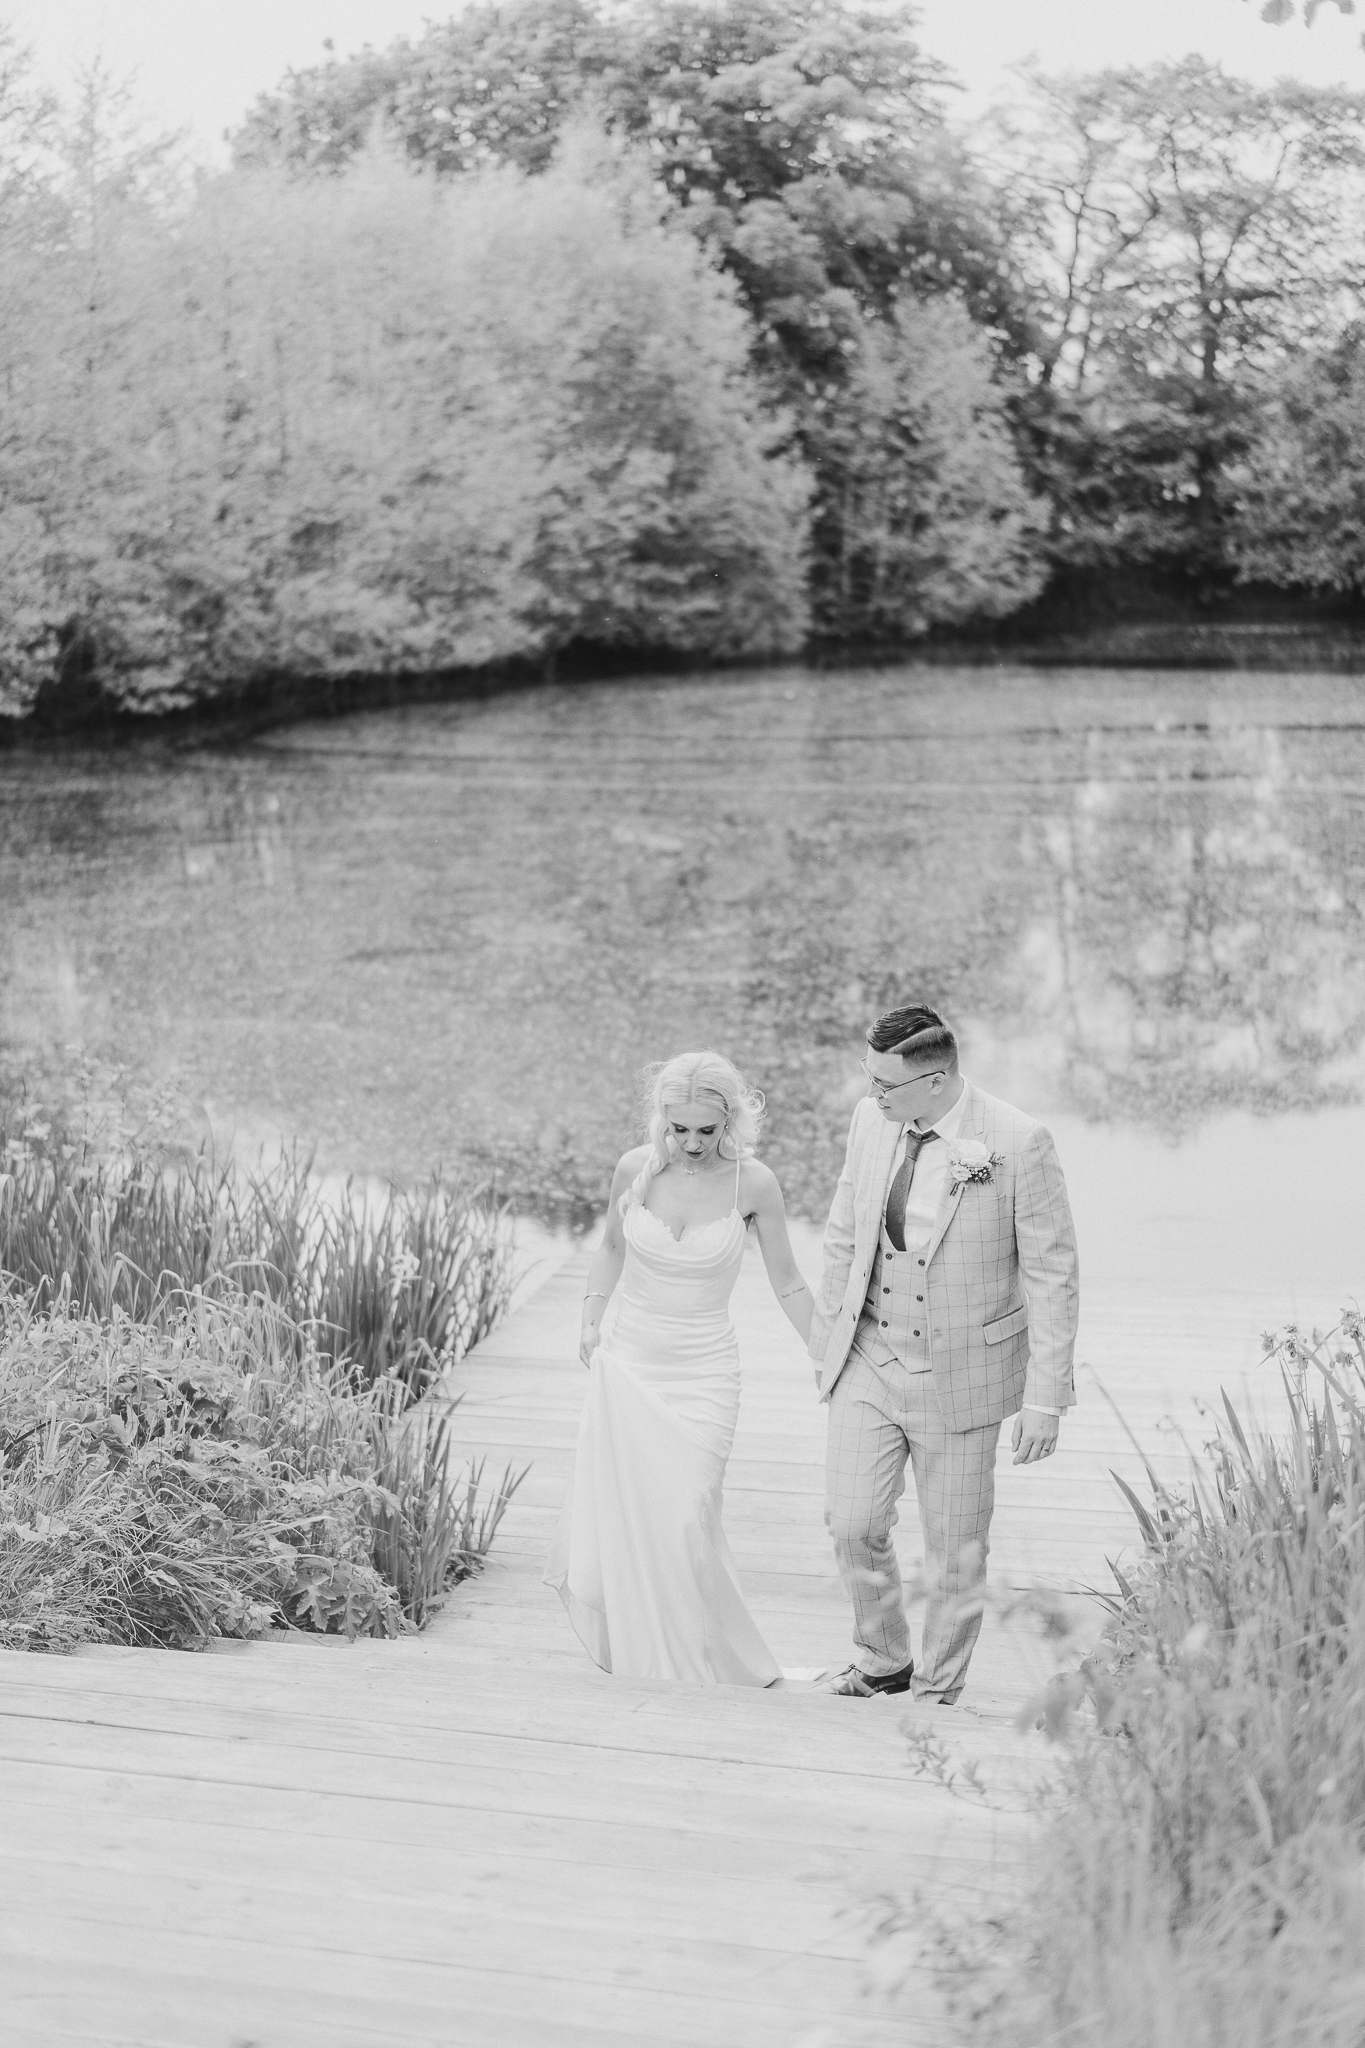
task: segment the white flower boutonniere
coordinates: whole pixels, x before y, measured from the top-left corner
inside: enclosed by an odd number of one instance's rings
[[[976,1140],[961,1140],[951,1143],[949,1163],[952,1187],[957,1188],[969,1183],[988,1184],[993,1181],[995,1167],[1003,1163],[1004,1154],[992,1153],[984,1143]]]

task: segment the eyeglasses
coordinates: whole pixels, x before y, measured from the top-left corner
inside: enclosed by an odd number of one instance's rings
[[[872,1090],[879,1099],[884,1099],[891,1094],[922,1081],[928,1081],[940,1076],[946,1077],[946,1070],[938,1070],[913,1076],[905,1081],[894,1083],[883,1082],[870,1072],[864,1059],[860,1066]]]

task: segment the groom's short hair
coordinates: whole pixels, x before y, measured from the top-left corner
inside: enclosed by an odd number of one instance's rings
[[[956,1036],[938,1012],[924,1004],[897,1008],[880,1016],[866,1034],[869,1047],[878,1053],[899,1055],[921,1068],[930,1069],[940,1065],[951,1072],[959,1063]]]

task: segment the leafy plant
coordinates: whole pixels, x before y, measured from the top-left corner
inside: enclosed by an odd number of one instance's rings
[[[397,1590],[405,1612],[419,1627],[442,1598],[449,1584],[467,1575],[488,1552],[520,1477],[507,1470],[491,1499],[481,1498],[483,1460],[461,1465],[456,1457],[452,1432],[452,1404],[426,1402],[401,1417],[391,1401],[387,1409],[379,1402],[371,1410],[371,1430],[377,1491],[371,1514],[371,1553],[382,1574]]]
[[[1151,1478],[1147,1499],[1125,1485],[1144,1547],[1135,1567],[1117,1570],[1102,1644],[1075,1672],[1058,1677],[1032,1711],[1065,1746],[1060,1791],[1030,1905],[996,1923],[991,1953],[956,1955],[961,2002],[988,2040],[1061,2039],[1110,2048],[1285,2048],[1301,2041],[1359,2048],[1365,1989],[1365,1341],[1359,1314],[1348,1312],[1334,1332],[1307,1337],[1293,1328],[1266,1344],[1283,1373],[1289,1411],[1280,1431],[1252,1430],[1227,1400],[1203,1470],[1181,1491]]]
[[[9,1134],[0,1118],[0,1268],[35,1298],[80,1314],[150,1317],[163,1297],[191,1291],[260,1294],[312,1329],[320,1351],[364,1383],[389,1374],[419,1393],[492,1329],[507,1304],[512,1280],[505,1213],[496,1203],[451,1188],[438,1173],[412,1193],[390,1186],[378,1200],[348,1183],[339,1201],[329,1201],[296,1151],[269,1170],[243,1175],[232,1161],[203,1152],[184,1162],[145,1149],[94,1159],[31,1106]]]
[[[11,1292],[0,1301],[0,1643],[11,1648],[66,1649],[93,1640],[198,1647],[217,1635],[254,1637],[278,1626],[386,1636],[423,1624],[450,1586],[479,1567],[520,1476],[507,1472],[491,1501],[479,1502],[482,1466],[457,1467],[450,1434],[451,1403],[404,1412],[405,1388],[391,1377],[358,1389],[346,1369],[319,1350],[312,1330],[266,1296],[186,1294],[161,1297],[150,1320],[136,1323],[117,1305],[108,1321],[74,1313],[67,1302],[41,1311]]]

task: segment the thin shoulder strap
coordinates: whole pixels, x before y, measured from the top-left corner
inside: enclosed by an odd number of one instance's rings
[[[738,1212],[739,1202],[740,1174],[742,1162],[742,1156],[737,1149],[736,1160],[736,1174],[734,1200],[733,1207]]]

